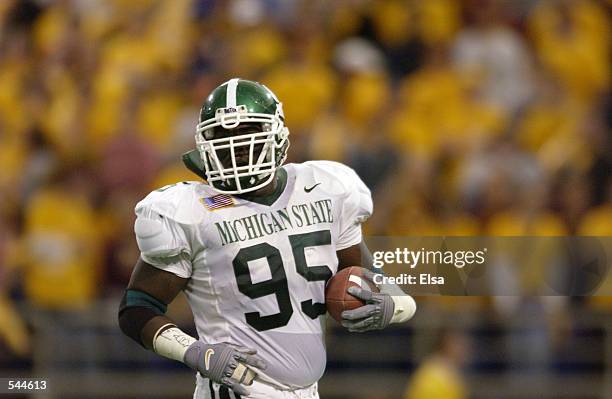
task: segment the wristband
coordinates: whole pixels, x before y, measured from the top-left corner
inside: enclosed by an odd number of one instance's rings
[[[165,357],[179,361],[184,362],[185,351],[197,340],[185,333],[175,326],[171,324],[167,324],[162,326],[155,335],[153,341],[153,348],[155,352]],[[166,328],[171,325],[173,327]]]
[[[413,317],[416,311],[416,303],[412,297],[408,295],[404,295],[400,296],[391,296],[395,304],[394,312],[392,317],[389,323],[401,323],[406,321]]]

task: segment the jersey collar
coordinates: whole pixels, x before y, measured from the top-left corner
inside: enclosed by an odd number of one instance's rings
[[[276,175],[277,185],[275,191],[270,194],[266,196],[257,196],[249,195],[249,193],[241,195],[233,195],[236,197],[248,201],[256,203],[263,205],[270,206],[274,204],[283,193],[287,185],[287,172],[283,166],[277,169]]]

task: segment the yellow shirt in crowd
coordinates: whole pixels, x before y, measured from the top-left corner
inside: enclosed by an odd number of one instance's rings
[[[25,268],[25,288],[28,299],[35,305],[45,308],[62,309],[74,309],[88,305],[98,293],[99,280],[98,274],[101,238],[97,231],[95,214],[90,205],[83,199],[76,197],[70,192],[49,189],[35,194],[28,207],[25,236],[23,240],[23,248]]]
[[[421,365],[412,378],[403,399],[462,399],[467,398],[467,390],[464,382],[458,371],[442,359],[436,357],[432,357]]]

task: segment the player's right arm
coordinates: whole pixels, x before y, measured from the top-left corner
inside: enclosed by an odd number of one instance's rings
[[[241,395],[247,395],[248,391],[242,385],[250,385],[256,374],[248,366],[264,369],[266,365],[255,355],[257,351],[223,344],[209,344],[195,339],[179,329],[171,318],[165,315],[167,304],[171,303],[178,294],[185,286],[188,280],[157,268],[140,259],[134,269],[119,310],[119,325],[124,333],[146,348],[152,350],[165,357],[183,362],[212,380],[229,386],[233,391]]]
[[[174,321],[165,315],[168,304],[172,302],[189,280],[157,268],[139,259],[135,266],[119,310],[119,318],[120,326],[124,333],[138,342],[147,349],[154,349],[154,339],[156,334],[166,326],[175,326]]]
[[[136,206],[137,219],[134,228],[140,252],[140,258],[135,267],[119,309],[119,325],[123,332],[144,347],[152,350],[165,357],[182,362],[213,381],[226,385],[235,392],[241,395],[247,395],[248,391],[243,385],[250,385],[256,374],[255,369],[265,369],[265,364],[256,354],[255,350],[222,343],[210,343],[192,337],[180,330],[172,320],[165,315],[168,305],[188,283],[192,274],[191,247],[187,228],[176,221],[170,207],[174,204],[159,200],[159,194],[152,194]]]

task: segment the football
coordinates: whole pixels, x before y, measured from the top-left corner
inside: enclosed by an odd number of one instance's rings
[[[353,285],[375,292],[380,292],[375,284],[363,277],[364,268],[356,266],[352,266],[341,270],[330,279],[326,285],[325,296],[327,310],[334,319],[339,322],[341,321],[341,312],[357,308],[366,304],[360,299],[355,297],[347,292],[348,288]]]

